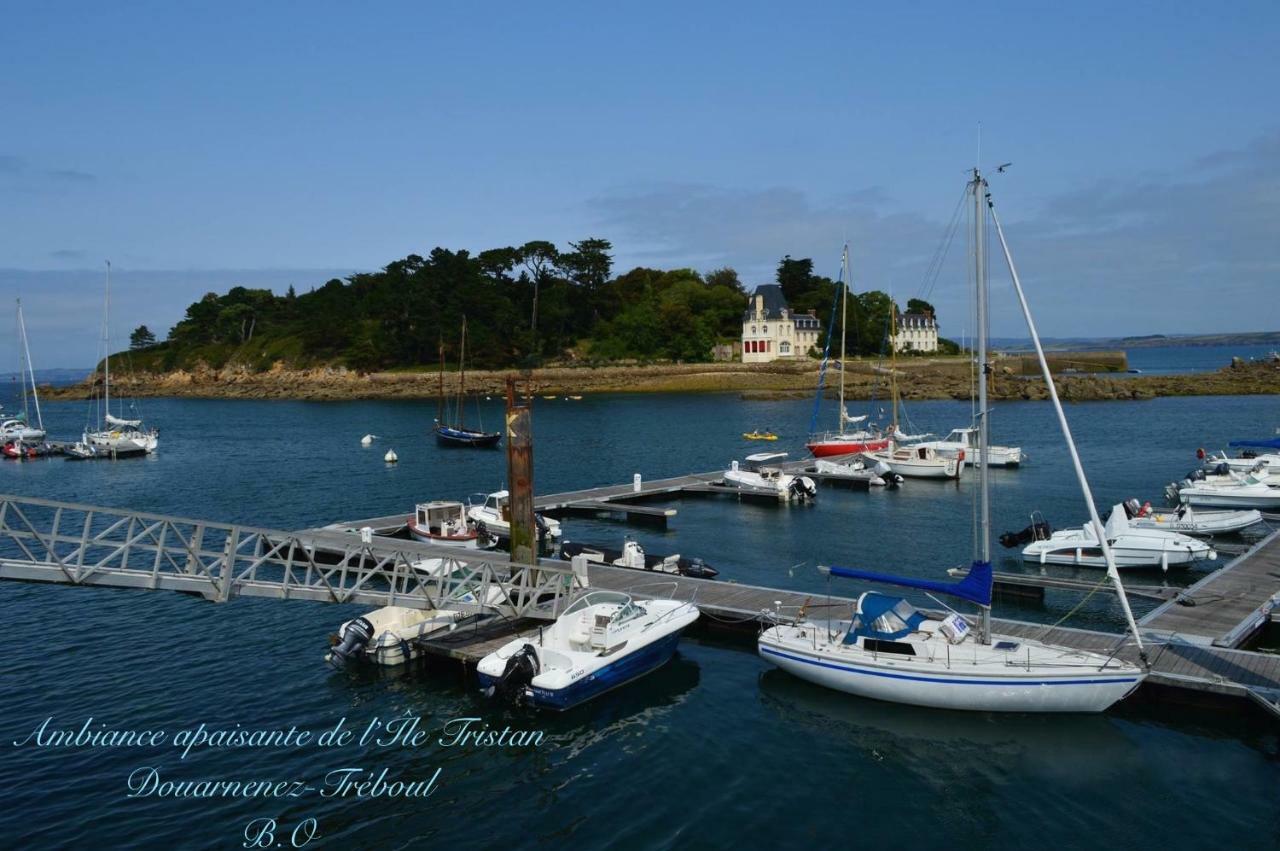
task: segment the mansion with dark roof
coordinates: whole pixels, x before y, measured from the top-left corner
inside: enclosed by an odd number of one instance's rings
[[[743,317],[742,344],[742,359],[744,363],[762,363],[782,359],[806,357],[810,348],[821,348],[819,321],[813,313],[792,314],[783,295],[780,284],[759,285],[751,297]]]
[[[899,352],[907,352],[912,351],[930,353],[936,353],[939,348],[939,336],[937,320],[931,310],[921,313],[906,313],[898,315],[896,332],[893,339],[895,350]]]

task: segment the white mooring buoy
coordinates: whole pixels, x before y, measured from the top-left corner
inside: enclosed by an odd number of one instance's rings
[[[371,434],[367,434],[362,437],[360,442],[362,446],[367,447],[371,445],[376,438],[376,436]]]
[[[389,449],[384,456],[384,460],[388,463],[393,464],[398,462],[398,457],[394,450],[395,449]]]

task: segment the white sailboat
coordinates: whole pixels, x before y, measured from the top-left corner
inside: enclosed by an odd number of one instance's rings
[[[985,368],[987,360],[987,288],[983,234],[986,211],[990,210],[1085,501],[1130,630],[1141,654],[1142,643],[1128,603],[1061,405],[1021,285],[982,176],[976,168],[970,185],[974,202],[973,239],[977,290],[979,380],[978,408],[979,556],[964,581],[945,583],[835,567],[828,569],[834,575],[940,592],[976,603],[982,611],[977,634],[957,612],[944,617],[919,612],[905,600],[873,592],[861,594],[849,621],[808,621],[803,617],[767,628],[757,640],[762,658],[802,678],[847,693],[894,702],[951,709],[1032,712],[1095,712],[1104,710],[1136,689],[1147,673],[1136,665],[1108,656],[1024,638],[990,634],[990,612],[992,583],[987,436],[988,410]]]
[[[0,443],[5,444],[5,454],[14,457],[22,457],[38,453],[46,437],[30,353],[21,302],[17,299],[17,323],[21,347],[20,374],[23,408],[20,416],[7,418],[0,422]],[[29,399],[34,409],[35,423],[30,421]]]
[[[110,377],[110,279],[111,265],[108,260],[103,328],[104,370],[102,397],[102,420],[96,429],[85,429],[81,442],[70,450],[73,457],[120,457],[153,453],[158,445],[158,432],[154,428],[146,430],[141,419],[124,417],[122,407],[119,416],[111,414]]]

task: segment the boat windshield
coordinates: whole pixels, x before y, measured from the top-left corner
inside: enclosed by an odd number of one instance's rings
[[[617,604],[625,611],[635,607],[630,596],[624,593],[609,591],[589,591],[573,601],[565,611],[565,615],[581,611],[592,606],[606,604]]]
[[[857,610],[843,643],[854,644],[859,637],[883,640],[895,640],[914,632],[925,619],[924,615],[904,599],[867,591],[859,600]]]

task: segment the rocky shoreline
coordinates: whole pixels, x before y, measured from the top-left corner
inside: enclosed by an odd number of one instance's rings
[[[544,368],[525,373],[512,370],[467,372],[467,392],[482,395],[501,395],[508,377],[522,378],[533,395],[567,395],[626,392],[646,393],[738,391],[745,400],[811,397],[818,383],[818,364],[811,362],[780,362],[758,365],[734,363],[632,365]],[[264,372],[236,366],[216,370],[207,367],[163,373],[113,373],[113,390],[124,395],[157,397],[329,400],[436,398],[442,381],[435,372],[388,372],[360,373],[343,368],[291,369],[279,364]],[[1280,394],[1280,362],[1238,362],[1211,373],[1154,376],[1138,375],[1069,375],[1056,378],[1061,396],[1067,400],[1140,400],[1163,396]],[[968,361],[957,358],[898,362],[898,386],[903,399],[969,399],[971,379]],[[991,380],[991,397],[1003,400],[1048,398],[1042,379],[1017,375],[1011,367],[997,367]],[[846,379],[846,396],[854,400],[886,396],[888,371],[869,362],[851,363]],[[51,399],[80,399],[92,395],[98,378],[93,377],[80,384],[42,388],[42,395]],[[458,391],[459,375],[446,372],[444,386],[446,394]],[[826,383],[832,388],[839,373],[829,370]]]

